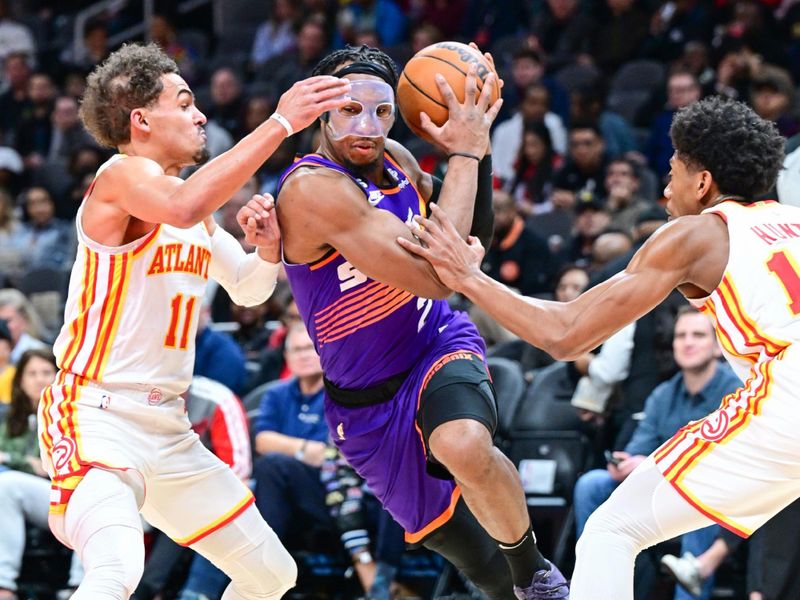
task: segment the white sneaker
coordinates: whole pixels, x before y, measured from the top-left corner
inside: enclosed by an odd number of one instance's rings
[[[679,558],[673,555],[667,554],[662,557],[660,562],[668,573],[673,576],[677,583],[687,590],[691,594],[698,599],[701,594],[704,580],[700,573],[699,562],[695,556],[690,552],[686,552]]]

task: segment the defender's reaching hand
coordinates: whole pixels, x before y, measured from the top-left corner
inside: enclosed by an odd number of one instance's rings
[[[288,120],[296,133],[310,125],[321,115],[326,112],[341,107],[349,101],[350,83],[348,79],[326,76],[314,76],[296,83],[280,97],[276,111]]]
[[[413,235],[419,239],[421,245],[402,237],[397,237],[397,242],[406,250],[429,261],[444,285],[455,291],[461,291],[466,280],[480,272],[480,265],[484,255],[484,248],[476,237],[470,235],[466,243],[460,236],[458,232],[443,210],[434,203],[430,205],[432,213],[430,219],[420,216],[415,217],[415,223],[409,225]]]
[[[270,194],[263,195],[255,194],[245,206],[241,207],[237,213],[237,221],[245,234],[245,241],[261,250],[261,257],[270,262],[276,263],[280,261],[280,232],[274,207],[274,199]]]

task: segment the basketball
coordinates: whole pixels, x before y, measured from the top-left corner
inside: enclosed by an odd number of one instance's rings
[[[431,141],[420,125],[420,112],[425,112],[438,127],[442,125],[448,120],[448,108],[435,80],[435,74],[440,73],[449,84],[459,102],[463,102],[465,81],[468,69],[471,64],[477,64],[478,94],[482,89],[487,75],[494,70],[480,52],[465,44],[449,41],[445,41],[431,45],[421,50],[410,59],[401,73],[397,89],[397,103],[402,117],[411,130],[421,138]],[[500,97],[500,86],[497,76],[494,81],[490,105]]]

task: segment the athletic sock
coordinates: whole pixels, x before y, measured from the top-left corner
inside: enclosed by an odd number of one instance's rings
[[[514,585],[521,588],[525,588],[531,585],[534,573],[541,570],[550,570],[550,564],[540,553],[536,544],[536,539],[530,524],[524,535],[517,542],[510,544],[498,543],[499,548],[504,555],[510,568]]]

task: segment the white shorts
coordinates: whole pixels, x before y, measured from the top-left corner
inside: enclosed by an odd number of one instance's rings
[[[738,390],[722,399],[721,407],[702,420],[691,422],[657,450],[654,455],[659,470],[682,496],[699,511],[718,523],[743,537],[747,537],[782,509],[800,496],[800,350],[791,346],[774,358],[756,364],[751,378]]]
[[[149,523],[161,530],[181,545],[190,545],[234,519],[254,501],[252,493],[230,468],[206,448],[192,430],[181,397],[169,396],[150,386],[126,387],[101,387],[90,385],[52,385],[44,391],[39,407],[39,435],[42,460],[52,480],[50,511],[50,527],[60,540],[69,545],[63,532],[63,518],[70,496],[88,470],[93,467],[118,471],[123,479],[133,487],[141,513]]]

